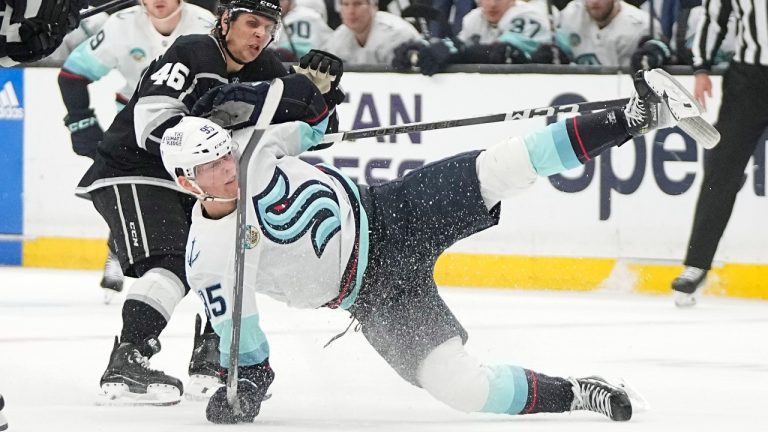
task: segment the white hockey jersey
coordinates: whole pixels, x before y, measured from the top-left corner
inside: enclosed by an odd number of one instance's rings
[[[260,355],[248,356],[252,352],[260,353],[264,340],[258,324],[258,314],[254,293],[265,294],[292,307],[315,308],[325,305],[347,307],[355,301],[367,262],[368,238],[367,217],[360,203],[358,188],[351,180],[331,167],[313,166],[295,157],[320,142],[327,122],[323,122],[312,128],[302,121],[271,126],[254,151],[248,169],[248,197],[246,223],[246,239],[241,352],[246,365],[258,363]],[[186,273],[189,284],[203,299],[215,330],[221,336],[223,361],[230,342],[232,292],[235,278],[234,268],[236,213],[214,221],[205,217],[199,202],[194,206],[186,253]],[[241,143],[246,142],[250,129],[234,132],[233,141]]]
[[[187,34],[204,34],[210,32],[215,22],[213,15],[205,9],[186,3],[182,3],[181,19],[174,31],[168,36],[161,35],[154,27],[142,6],[135,6],[118,12],[109,18],[100,31],[80,45],[72,52],[64,64],[65,69],[94,81],[98,80],[113,69],[117,69],[126,80],[126,84],[118,93],[127,101],[133,93],[143,72],[155,58],[164,52],[179,36]]]
[[[623,1],[619,1],[620,11],[606,27],[600,29],[595,22],[588,14],[583,0],[573,0],[560,13],[558,27],[567,37],[574,56],[574,62],[580,64],[629,67],[632,54],[637,50],[641,39],[649,34],[649,17],[647,13]],[[656,21],[654,28],[655,37],[659,37],[661,32],[661,25]]]
[[[283,16],[281,28],[277,46],[293,52],[296,58],[300,58],[314,48],[320,48],[333,33],[333,29],[328,26],[326,22],[315,10],[301,6],[296,6]]]
[[[421,37],[414,27],[402,18],[386,12],[378,11],[375,15],[365,46],[360,46],[351,30],[343,24],[336,29],[332,35],[326,42],[322,49],[338,56],[348,64],[369,64],[390,65],[394,57],[394,49],[403,43],[415,39],[420,39]]]
[[[550,43],[552,39],[550,26],[547,15],[540,8],[518,0],[514,6],[508,9],[496,25],[491,25],[487,20],[479,7],[474,9],[464,16],[462,23],[462,29],[458,35],[459,39],[468,44],[489,44],[499,40],[504,33],[510,32],[535,41],[539,43]]]

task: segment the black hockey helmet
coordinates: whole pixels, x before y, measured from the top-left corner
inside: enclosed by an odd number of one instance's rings
[[[230,20],[234,20],[239,13],[251,13],[263,16],[272,20],[279,24],[281,17],[282,11],[278,0],[221,0],[219,8],[219,17],[226,11],[230,11]]]

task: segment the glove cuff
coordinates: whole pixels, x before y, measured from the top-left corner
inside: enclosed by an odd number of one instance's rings
[[[86,129],[94,125],[98,125],[98,121],[92,108],[87,110],[83,110],[73,111],[67,114],[64,118],[64,123],[71,133]]]

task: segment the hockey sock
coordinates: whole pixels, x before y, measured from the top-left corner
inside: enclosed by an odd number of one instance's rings
[[[525,407],[520,414],[528,414],[548,412],[556,412],[556,413],[569,411],[574,398],[572,384],[566,379],[558,377],[552,377],[526,369],[525,371],[528,384],[528,394]]]
[[[139,346],[148,336],[159,336],[167,325],[167,321],[161,313],[146,303],[136,300],[126,299],[123,306],[122,313],[123,325],[120,338],[120,342],[128,342]],[[141,353],[146,355],[149,353]]]
[[[620,145],[630,139],[631,135],[627,132],[624,114],[621,108],[612,109],[561,120],[529,135],[524,138],[533,167],[540,176],[548,176],[580,166],[611,147]]]

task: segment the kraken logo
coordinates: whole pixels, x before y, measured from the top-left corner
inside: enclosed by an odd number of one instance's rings
[[[341,226],[340,209],[337,196],[329,186],[318,181],[312,180],[303,183],[289,196],[290,186],[286,174],[277,167],[267,188],[252,198],[259,224],[264,235],[272,241],[281,244],[289,244],[298,240],[311,230],[311,241],[315,254],[319,258],[332,237],[339,231]]]

